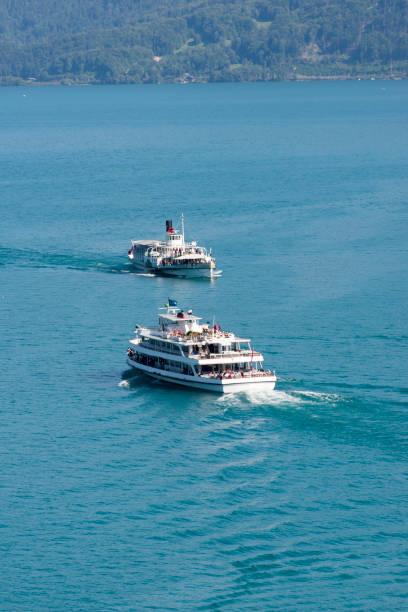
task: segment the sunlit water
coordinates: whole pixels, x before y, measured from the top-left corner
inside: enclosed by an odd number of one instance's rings
[[[368,82],[69,88],[2,88],[0,98],[1,218],[1,466],[0,545],[2,553],[1,610],[344,610],[394,610],[407,608],[407,302],[407,202],[408,83]],[[127,342],[136,323],[151,324],[168,297],[250,338],[279,376],[275,391],[218,396],[164,385],[129,372],[124,361]],[[212,248],[224,275],[215,281],[159,278],[133,272],[126,257],[131,238],[161,237],[166,217],[175,221],[184,211],[187,237]]]

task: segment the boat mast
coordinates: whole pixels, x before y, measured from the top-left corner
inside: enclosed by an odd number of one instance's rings
[[[184,242],[184,215],[182,212],[181,217],[181,226],[182,230],[183,244]]]

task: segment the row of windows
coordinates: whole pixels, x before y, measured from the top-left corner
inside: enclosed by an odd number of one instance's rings
[[[247,351],[247,349],[240,347],[239,343],[233,343],[229,345],[209,344],[204,346],[198,345],[185,346],[181,345],[174,345],[173,343],[144,337],[142,337],[142,341],[146,347],[155,350],[180,355],[180,347],[184,356],[197,355],[204,357],[214,354],[217,355],[228,352]]]
[[[172,371],[184,374],[190,375],[194,375],[193,369],[188,365],[170,360],[165,360],[159,357],[147,356],[137,352],[132,349],[128,349],[128,354],[129,358],[138,363],[152,367],[164,370]]]
[[[142,337],[142,341],[145,343],[146,347],[155,350],[167,352],[174,353],[179,355],[180,353],[179,347],[169,342],[154,340],[156,339],[147,339],[146,337]]]

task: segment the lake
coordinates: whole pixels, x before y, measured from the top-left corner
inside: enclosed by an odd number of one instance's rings
[[[407,454],[408,430],[407,329],[408,81],[347,81],[343,82],[4,88],[0,90],[1,227],[0,236],[1,379],[0,396],[2,486],[0,512],[0,545],[4,560],[1,578],[2,610],[339,610],[394,610],[407,608]],[[170,298],[252,341],[278,376],[276,391],[220,396],[165,385],[128,372],[125,352],[135,324],[155,324],[158,309]],[[177,223],[184,212],[186,237],[212,249],[223,275],[214,281],[154,277],[134,273],[126,258],[131,239],[162,238],[167,217]]]

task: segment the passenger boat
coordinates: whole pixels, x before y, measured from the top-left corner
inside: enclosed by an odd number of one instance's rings
[[[135,335],[129,342],[127,353],[127,363],[133,368],[156,379],[167,382],[203,390],[221,393],[228,393],[258,388],[274,389],[277,380],[275,373],[262,368],[263,355],[252,348],[249,339],[239,337],[231,332],[223,331],[218,324],[200,324],[201,318],[193,314],[191,310],[184,312],[173,299],[160,310],[157,327],[148,327],[136,326]]]
[[[138,268],[147,271],[171,276],[196,277],[203,277],[212,278],[222,273],[216,270],[216,264],[211,251],[207,252],[205,248],[198,246],[196,242],[185,242],[184,233],[184,219],[182,215],[181,232],[174,229],[172,220],[166,220],[165,241],[151,240],[132,240],[132,245],[128,253],[129,260]]]

